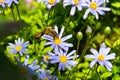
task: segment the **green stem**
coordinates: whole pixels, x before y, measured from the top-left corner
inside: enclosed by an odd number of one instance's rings
[[[95,70],[98,76],[98,79],[101,80],[100,76],[97,70],[98,67],[98,64],[96,67],[96,70]]]
[[[11,10],[13,18],[14,21],[15,19],[15,17],[13,9],[13,5],[12,4]]]
[[[80,40],[78,40],[77,45],[77,55],[78,53],[80,42]]]
[[[3,15],[5,18],[5,10],[3,8]]]
[[[49,9],[47,21],[47,25],[48,27],[49,20],[50,16],[49,18],[50,14],[50,10]]]
[[[21,17],[20,19],[20,14],[19,9],[17,4],[14,5],[16,6],[19,19],[20,21]]]
[[[83,59],[88,46],[90,41],[90,38],[87,38],[87,41],[83,50],[80,57],[80,61]]]

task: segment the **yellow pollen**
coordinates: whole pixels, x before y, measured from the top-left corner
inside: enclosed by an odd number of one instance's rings
[[[4,1],[5,0],[0,0],[0,3],[3,3]]]
[[[49,55],[45,55],[44,58],[45,61],[48,61],[49,57]]]
[[[61,39],[57,38],[55,38],[54,41],[55,44],[58,45],[61,43]]]
[[[90,5],[90,9],[91,8],[95,10],[97,8],[97,4],[94,2],[93,1]]]
[[[67,57],[65,56],[60,56],[59,58],[60,62],[65,63],[67,62]]]
[[[74,0],[75,5],[78,5],[79,4],[79,0]]]
[[[104,57],[101,53],[98,57],[99,62],[100,61],[103,61],[104,59]]]
[[[27,71],[27,67],[24,66],[20,68],[21,73],[24,75],[26,75]]]
[[[49,0],[49,4],[54,4],[55,2],[55,0]]]
[[[48,78],[44,78],[44,80],[50,80]]]
[[[22,50],[22,46],[16,46],[16,50],[18,51]]]

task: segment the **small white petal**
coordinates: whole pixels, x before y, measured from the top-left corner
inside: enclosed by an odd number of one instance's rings
[[[98,55],[98,51],[96,49],[92,48],[90,50],[94,55]]]
[[[115,53],[114,53],[107,55],[105,58],[105,60],[110,60],[115,58]]]
[[[90,68],[92,68],[95,64],[97,61],[98,60],[93,60],[90,64]]]
[[[86,19],[90,11],[90,9],[87,9],[85,12],[84,17],[83,15],[83,19]]]
[[[65,41],[71,38],[72,36],[73,35],[69,35],[64,37],[63,36],[62,41]]]
[[[110,72],[112,69],[112,65],[109,61],[105,61],[105,65]]]
[[[76,6],[73,6],[70,11],[70,15],[73,16],[75,14]]]
[[[64,27],[63,26],[59,34],[59,38],[61,38],[64,31]]]
[[[95,56],[93,55],[86,55],[85,58],[94,58],[95,60]]]

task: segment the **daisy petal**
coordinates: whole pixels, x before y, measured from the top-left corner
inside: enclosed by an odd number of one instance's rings
[[[107,55],[105,58],[105,60],[110,60],[115,58],[115,53],[114,53]]]
[[[97,61],[98,60],[93,60],[90,64],[90,68],[92,68],[95,64]]]

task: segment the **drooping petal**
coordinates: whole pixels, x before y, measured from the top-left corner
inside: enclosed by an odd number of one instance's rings
[[[112,65],[109,61],[105,61],[105,65],[108,70],[111,71],[112,69]]]
[[[73,16],[75,14],[76,6],[73,6],[70,11],[70,15]]]
[[[84,17],[83,15],[83,19],[86,19],[90,11],[90,9],[87,9],[85,12]]]
[[[90,64],[90,68],[92,68],[95,64],[97,61],[98,60],[93,60]]]

